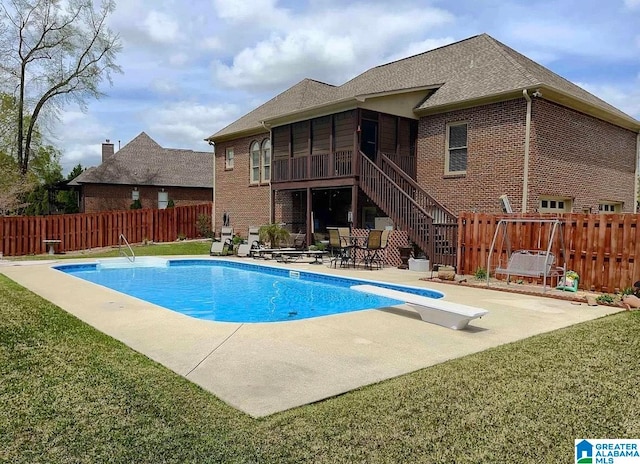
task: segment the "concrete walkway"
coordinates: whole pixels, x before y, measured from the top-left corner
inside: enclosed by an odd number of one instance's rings
[[[52,269],[52,264],[67,264],[92,260],[63,260],[65,261],[0,262],[0,272],[84,321],[210,391],[227,403],[257,418],[327,398],[360,387],[489,348],[620,311],[613,307],[578,305],[565,301],[420,281],[421,273],[392,268],[374,271],[333,269],[323,266],[296,263],[285,266],[292,269],[335,274],[435,289],[444,293],[446,300],[477,306],[489,310],[489,315],[472,322],[467,330],[457,331],[422,322],[417,314],[406,305],[378,310],[369,310],[298,321],[271,323],[227,323],[198,320],[96,285]]]

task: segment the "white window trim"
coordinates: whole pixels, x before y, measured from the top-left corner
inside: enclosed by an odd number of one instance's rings
[[[225,169],[230,170],[234,169],[234,157],[235,159],[234,151],[234,147],[230,147],[225,149]],[[229,156],[231,153],[231,157]]]
[[[539,204],[538,213],[568,213],[572,212],[573,204],[573,200],[571,197],[553,196],[540,196],[539,200]],[[549,204],[545,207],[543,205],[543,201],[551,202],[555,202],[557,206],[553,207]],[[559,208],[557,205],[558,202],[564,202],[563,208]]]
[[[600,200],[598,203],[598,212],[602,214],[613,214],[622,212],[623,202],[615,201]]]
[[[273,157],[270,139],[269,138],[263,140],[260,146],[260,176],[261,182],[266,183],[270,182],[271,173],[272,155]],[[264,159],[265,147],[268,142],[269,144],[269,164],[266,164]],[[269,178],[266,178],[265,173],[267,165],[269,168]]]
[[[446,123],[445,140],[445,169],[444,171],[445,175],[462,175],[466,174],[467,170],[461,171],[450,171],[449,167],[450,163],[450,148],[449,144],[450,132],[450,128],[455,126],[466,125],[467,127],[467,142],[464,148],[468,149],[467,150],[467,165],[468,167],[469,156],[468,143],[469,133],[469,128],[468,121],[457,121],[457,122]]]
[[[250,184],[254,185],[260,183],[261,179],[261,156],[262,158],[261,144],[256,140],[250,144],[249,154],[250,174]],[[254,146],[257,146],[258,164],[256,165],[253,160],[254,150]],[[258,173],[257,178],[254,179],[253,173],[257,167]]]

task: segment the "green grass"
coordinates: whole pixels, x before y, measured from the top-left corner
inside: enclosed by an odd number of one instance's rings
[[[175,255],[209,255],[211,244],[211,240],[193,240],[168,243],[154,244],[135,244],[131,246],[136,256],[152,256]],[[83,258],[99,258],[116,257],[121,256],[118,247],[69,252],[64,254],[48,255],[34,255],[15,257],[5,257],[5,259],[16,260],[37,260],[60,259]],[[130,255],[129,250],[125,247],[123,251]]]
[[[236,411],[202,389],[100,332],[0,275],[0,462],[23,463],[77,463],[81,462],[170,463],[281,463],[400,462],[453,463],[549,463],[572,462],[575,438],[636,438],[640,436],[640,312],[626,312],[503,346],[370,386],[321,402],[257,420]]]

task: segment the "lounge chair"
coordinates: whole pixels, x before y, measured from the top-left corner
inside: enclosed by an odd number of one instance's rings
[[[238,246],[237,256],[241,257],[252,256],[254,250],[258,249],[260,246],[259,231],[259,227],[249,227],[249,234],[246,243],[243,243]]]
[[[233,249],[233,237],[234,233],[232,227],[222,227],[221,231],[221,235],[219,240],[212,243],[210,251],[210,255],[218,255],[225,254],[225,251]]]

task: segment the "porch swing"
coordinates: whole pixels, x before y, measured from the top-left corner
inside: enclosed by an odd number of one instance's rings
[[[546,292],[547,278],[556,278],[558,282],[566,275],[566,252],[563,233],[562,222],[558,219],[506,218],[499,221],[496,228],[487,259],[487,287],[490,281],[492,257],[499,237],[501,237],[500,254],[497,265],[493,271],[494,275],[503,274],[507,276],[508,284],[512,275],[538,278],[543,277],[543,291]],[[537,243],[539,249],[512,250],[509,232],[510,225],[517,224],[539,224]],[[552,251],[552,246],[557,239],[559,243],[559,250],[562,256],[562,266],[556,265],[556,257]],[[548,224],[548,231],[546,239],[546,247],[542,249],[542,228]],[[506,248],[506,257],[501,251]]]

